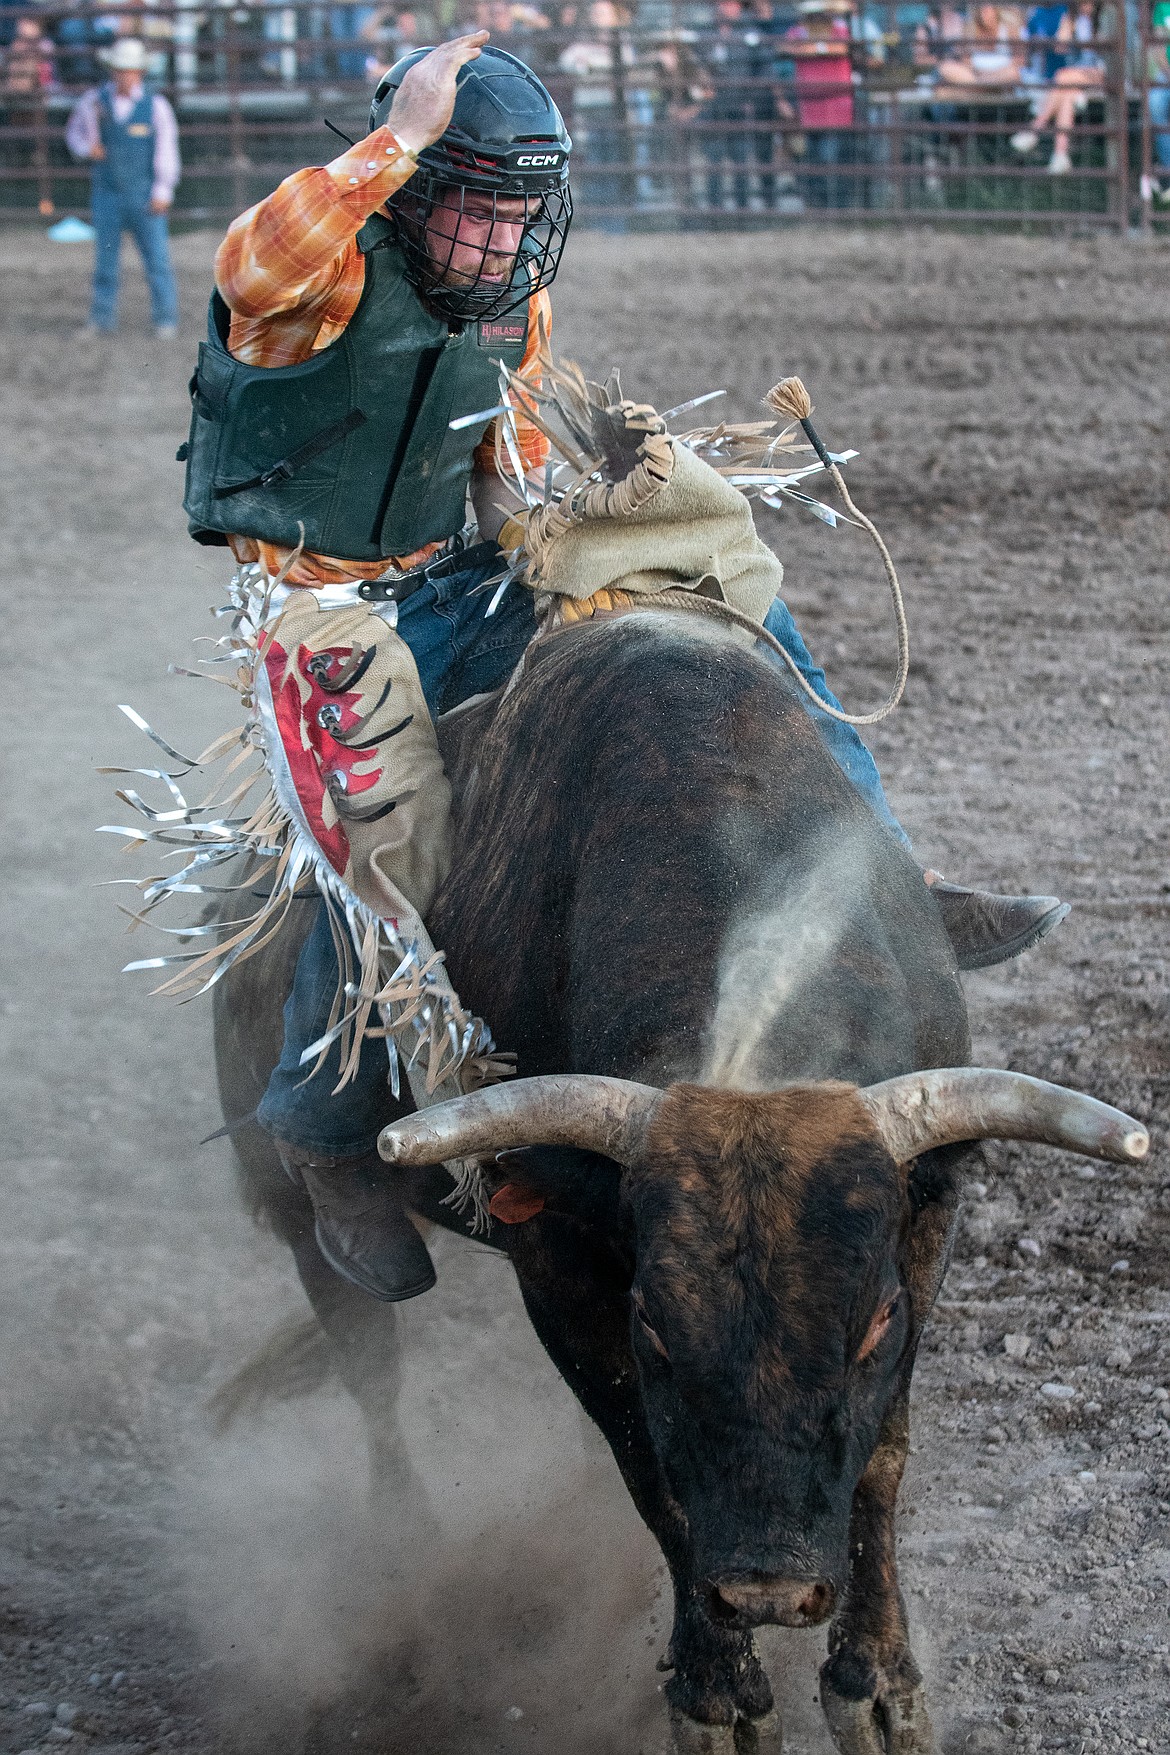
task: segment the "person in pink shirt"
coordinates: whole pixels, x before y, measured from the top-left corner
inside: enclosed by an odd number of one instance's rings
[[[785,32],[784,43],[795,62],[797,107],[800,124],[806,135],[808,161],[822,165],[836,165],[849,158],[850,133],[854,121],[853,78],[849,16],[852,11],[851,0],[801,0],[797,9],[801,19]],[[808,180],[807,201],[816,208],[837,205],[843,191],[843,179],[811,176]]]

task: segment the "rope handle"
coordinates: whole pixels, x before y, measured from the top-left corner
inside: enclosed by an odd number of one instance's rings
[[[878,712],[865,716],[852,716],[826,702],[809,684],[789,652],[771,632],[745,612],[727,603],[701,596],[688,586],[675,586],[658,592],[631,594],[630,613],[644,609],[662,609],[690,611],[727,625],[734,625],[744,629],[777,654],[788,667],[801,690],[817,708],[837,720],[854,726],[868,724],[885,717],[898,702],[894,695]]]

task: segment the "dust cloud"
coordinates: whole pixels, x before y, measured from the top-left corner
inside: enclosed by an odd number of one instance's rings
[[[761,1057],[769,1042],[783,1031],[787,1036],[785,1059],[791,1077],[841,1077],[827,1010],[817,1007],[817,1032],[809,1036],[809,1003],[813,982],[823,982],[826,968],[865,904],[868,849],[863,839],[825,837],[804,854],[800,871],[781,873],[736,915],[728,929],[720,961],[716,1006],[710,1025],[701,1083],[748,1091],[766,1089],[774,1080],[761,1067]],[[803,1051],[808,1064],[797,1065]]]
[[[657,1755],[666,1747],[666,1718],[656,1664],[669,1639],[671,1593],[656,1547],[638,1519],[601,1439],[584,1421],[530,1335],[506,1265],[445,1239],[439,1243],[440,1289],[402,1312],[407,1354],[401,1401],[404,1464],[395,1478],[378,1480],[368,1471],[363,1416],[339,1387],[246,1415],[222,1438],[208,1431],[188,1452],[172,1549],[219,1718],[217,1747],[242,1755],[295,1747],[309,1755],[555,1751],[560,1755]],[[455,1274],[469,1272],[478,1284],[453,1296],[475,1311],[468,1328],[442,1300]],[[484,1342],[499,1351],[498,1370],[489,1372]]]

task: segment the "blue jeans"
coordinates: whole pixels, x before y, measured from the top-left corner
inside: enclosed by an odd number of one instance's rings
[[[1151,86],[1149,90],[1149,112],[1153,133],[1152,141],[1156,163],[1161,170],[1170,171],[1170,84]]]
[[[357,1077],[336,1095],[330,1095],[340,1073],[339,1045],[331,1047],[320,1070],[307,1080],[300,1054],[325,1032],[338,979],[338,965],[323,901],[300,954],[292,989],[284,1009],[284,1047],[256,1115],[260,1125],[281,1140],[328,1157],[351,1158],[372,1152],[386,1117],[388,1070],[386,1049],[380,1040],[364,1044]],[[416,659],[427,704],[434,716],[477,693],[495,688],[506,680],[535,630],[531,596],[522,586],[511,585],[493,617],[485,615],[494,592],[469,595],[491,570],[463,572],[422,586],[402,605],[397,628]],[[885,800],[875,763],[854,728],[808,708],[832,755],[884,824],[907,845],[908,840]],[[777,598],[764,623],[791,654],[811,686],[833,705],[837,705],[785,606]]]
[[[361,33],[376,15],[375,9],[367,6],[339,5],[330,7],[328,15],[330,35],[335,41],[344,42],[358,41],[355,49],[339,49],[336,53],[334,72],[337,78],[351,80],[365,79],[367,58],[370,51],[361,39]]]
[[[152,214],[147,203],[94,187],[92,198],[92,218],[96,233],[94,274],[90,321],[101,330],[115,329],[119,283],[119,258],[123,231],[131,232],[139,249],[150,292],[152,322],[157,326],[178,323],[178,297],[170,260],[166,214]]]
[[[707,201],[710,208],[719,208],[724,196],[733,196],[737,208],[747,208],[750,196],[749,168],[753,164],[759,168],[761,198],[769,208],[774,200],[775,178],[772,170],[774,143],[771,132],[750,129],[751,122],[770,124],[775,120],[775,106],[769,95],[738,101],[731,97],[716,101],[703,112],[702,120],[720,125],[722,131],[703,137],[703,152],[709,166],[707,177]],[[723,164],[733,168],[730,173],[722,172]]]
[[[849,137],[837,131],[814,129],[807,133],[806,163],[834,167],[847,162]],[[809,175],[806,187],[806,199],[812,208],[838,208],[850,205],[850,189],[846,178],[839,173],[827,175]]]

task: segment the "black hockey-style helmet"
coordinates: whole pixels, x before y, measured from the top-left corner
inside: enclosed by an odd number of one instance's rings
[[[542,83],[522,61],[502,50],[485,45],[479,56],[459,69],[453,118],[439,141],[420,152],[418,170],[388,204],[397,221],[408,277],[435,310],[458,321],[495,317],[515,308],[555,278],[572,215],[567,166],[572,143],[556,105]],[[468,194],[497,198],[526,199],[527,212],[511,278],[502,281],[478,278],[473,267],[460,273],[460,285],[450,284],[451,262],[464,203]],[[431,51],[424,47],[402,58],[380,79],[370,108],[370,132],[387,123],[395,94],[406,71]],[[424,235],[438,205],[450,212],[430,230],[429,247]]]

